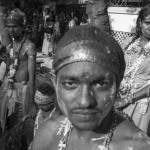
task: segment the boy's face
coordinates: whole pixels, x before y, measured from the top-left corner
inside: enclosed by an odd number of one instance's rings
[[[82,130],[82,129],[87,130],[93,130],[97,128],[102,122],[103,120],[109,113],[113,107],[116,93],[117,89],[116,84],[116,78],[115,74],[114,74],[108,70],[94,63],[88,62],[75,62],[70,64],[69,64],[60,69],[57,74],[57,78],[55,80],[55,87],[59,106],[64,115],[68,117],[75,127]]]
[[[42,94],[41,92],[37,90],[35,94],[35,101],[39,109],[41,109],[41,110],[46,112],[51,110],[52,108],[53,110],[54,105],[54,101],[53,100],[50,96]],[[47,101],[46,102],[46,103],[43,102]]]
[[[52,25],[55,23],[52,21],[47,21],[47,25],[51,26]]]
[[[16,39],[22,32],[22,27],[18,25],[12,23],[12,24],[7,25],[7,29],[9,34],[10,34],[11,38],[12,38]]]

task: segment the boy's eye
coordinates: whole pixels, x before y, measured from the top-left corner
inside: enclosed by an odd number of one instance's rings
[[[108,81],[99,81],[101,82],[94,83],[93,86],[97,88],[100,87],[105,87],[110,85],[110,82]]]
[[[68,82],[64,82],[64,85],[69,88],[73,88],[77,87],[77,84],[76,83],[71,81],[66,81]]]
[[[150,25],[150,22],[144,22],[144,24],[149,25]]]

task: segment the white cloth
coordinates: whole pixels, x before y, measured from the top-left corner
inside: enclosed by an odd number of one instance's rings
[[[46,54],[46,55],[50,53],[51,51],[52,53],[53,47],[53,38],[52,34],[46,33],[44,33],[44,37],[43,41],[42,52]]]
[[[75,20],[73,19],[71,19],[68,26],[69,26],[69,30],[70,29],[76,26]]]
[[[50,69],[52,69],[53,58],[52,60],[49,56],[48,58],[44,58],[43,61],[43,63],[41,63],[41,67],[45,66],[46,67]]]
[[[6,69],[6,65],[5,62],[2,62],[0,66],[0,81],[4,81],[3,80],[5,73]]]

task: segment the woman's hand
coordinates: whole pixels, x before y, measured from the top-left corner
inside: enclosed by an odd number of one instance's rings
[[[125,84],[121,84],[120,87],[120,93],[123,95],[125,95],[129,90],[130,92],[131,86],[129,83],[123,83]]]

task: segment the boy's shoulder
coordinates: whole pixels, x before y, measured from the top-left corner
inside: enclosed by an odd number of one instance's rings
[[[59,136],[58,138],[57,134],[59,130],[60,125],[61,127],[62,121],[66,118],[63,116],[57,116],[59,117],[49,119],[40,126],[36,133],[33,141],[32,148],[34,150],[47,149],[49,146],[50,145],[52,146],[56,144],[59,139]]]
[[[49,119],[40,126],[38,130],[40,132],[47,132],[47,131],[51,132],[51,136],[52,134],[52,133],[57,131],[57,130],[60,126],[62,122],[65,118],[63,115],[60,115],[60,116],[52,118]]]
[[[134,150],[134,149],[137,150],[141,150],[141,149],[145,150],[149,150],[150,148],[150,138],[133,123],[131,121],[127,120],[124,120],[118,124],[115,131],[114,130],[113,143],[117,143],[118,144],[113,144],[115,148],[115,150],[120,150],[120,148],[128,149],[132,148]]]

